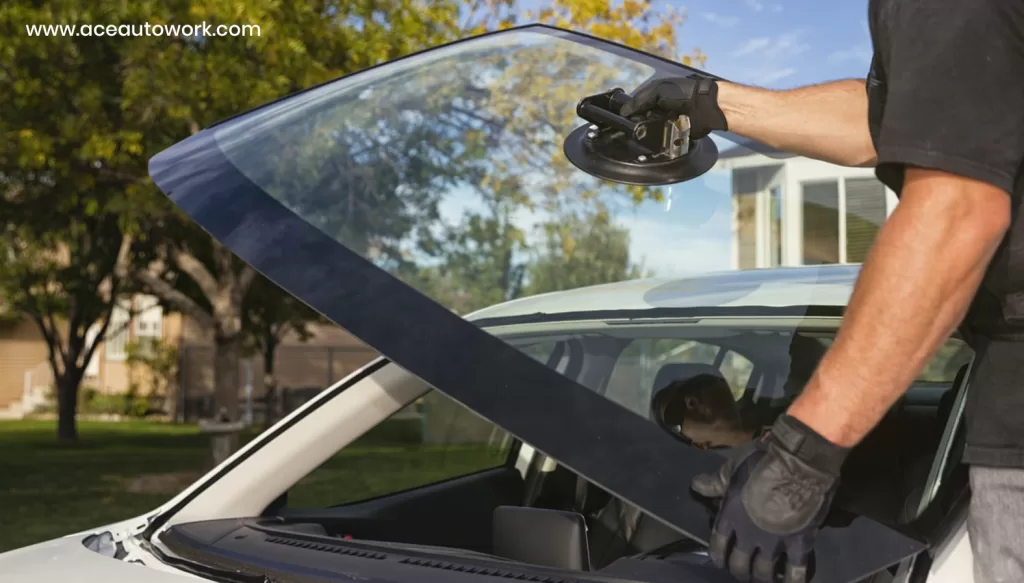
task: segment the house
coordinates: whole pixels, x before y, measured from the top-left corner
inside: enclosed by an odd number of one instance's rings
[[[124,394],[134,385],[147,385],[148,372],[128,363],[128,348],[131,343],[143,344],[148,340],[159,340],[176,348],[178,353],[178,373],[173,381],[175,393],[182,413],[188,403],[208,401],[212,393],[213,353],[211,336],[194,321],[177,313],[165,313],[155,297],[141,294],[122,302],[113,312],[106,338],[101,341],[86,369],[82,386],[102,394]],[[377,356],[374,351],[335,325],[311,324],[312,337],[303,342],[293,334],[285,338],[277,350],[275,368],[279,387],[322,389]],[[23,411],[45,400],[52,387],[52,376],[47,353],[47,345],[35,323],[26,317],[0,320],[0,417],[20,417]],[[264,395],[262,357],[255,356],[242,361],[240,394],[247,399],[259,399]],[[98,332],[98,326],[89,331],[90,341]],[[191,407],[192,415],[206,412]]]
[[[874,177],[874,168],[849,168],[794,155],[759,145],[754,149],[743,144],[722,150],[718,167],[731,171],[733,190],[733,268],[741,269],[807,265],[862,263],[881,225],[898,203],[897,195]]]

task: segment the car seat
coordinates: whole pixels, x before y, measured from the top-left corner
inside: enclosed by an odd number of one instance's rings
[[[577,482],[576,509],[587,518],[591,561],[594,567],[598,569],[621,557],[655,550],[671,543],[685,543],[690,540],[695,551],[704,548],[698,543],[693,541],[632,505],[581,479]],[[656,418],[655,401],[660,390],[676,382],[689,380],[700,375],[710,375],[725,379],[715,366],[702,363],[671,363],[662,366],[656,375],[651,390],[652,400],[649,415],[653,422]]]

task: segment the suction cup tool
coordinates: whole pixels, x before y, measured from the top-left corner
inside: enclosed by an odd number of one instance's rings
[[[563,150],[568,159],[579,169],[598,178],[624,184],[648,186],[658,186],[684,182],[700,176],[712,168],[718,159],[718,148],[709,136],[691,141],[689,134],[690,125],[688,116],[674,116],[652,112],[632,118],[621,117],[618,113],[630,96],[621,89],[617,89],[585,98],[577,105],[577,115],[591,123],[574,129],[565,139]]]

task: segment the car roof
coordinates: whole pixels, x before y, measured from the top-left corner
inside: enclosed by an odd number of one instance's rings
[[[793,306],[843,308],[848,303],[860,265],[828,265],[767,268],[708,273],[684,278],[650,278],[584,287],[571,290],[542,294],[509,301],[479,310],[467,316],[469,320],[504,318],[538,314],[554,315],[581,312],[607,312],[617,310],[632,311],[663,308],[789,307]]]

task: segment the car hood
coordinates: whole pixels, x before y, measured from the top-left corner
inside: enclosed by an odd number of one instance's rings
[[[537,361],[457,314],[471,281],[452,281],[450,273],[430,271],[431,252],[460,242],[428,221],[443,216],[449,203],[474,208],[466,199],[486,185],[496,212],[490,220],[467,219],[466,228],[481,239],[508,227],[507,198],[538,192],[537,212],[564,212],[564,222],[549,222],[553,238],[587,211],[584,203],[612,190],[610,196],[645,197],[659,194],[600,183],[574,170],[561,153],[561,138],[581,121],[574,114],[578,99],[617,86],[633,87],[652,75],[684,75],[694,73],[680,64],[581,34],[535,25],[477,37],[390,62],[280,100],[207,128],[153,157],[149,171],[157,186],[194,221],[258,271],[408,371],[554,459],[690,537],[706,543],[710,533],[710,510],[686,488],[696,473],[715,469],[722,461],[717,454],[684,447],[653,424]],[[923,550],[924,545],[871,520],[856,517],[848,526],[825,528],[818,540],[816,581],[854,581]],[[523,275],[512,267],[496,278],[510,290]],[[454,251],[448,255],[462,268],[476,260]],[[485,287],[483,295],[500,302],[502,294]],[[605,207],[589,215],[600,227]],[[576,235],[568,233],[560,241],[570,246]],[[545,273],[571,268],[556,264]],[[499,261],[515,252],[494,255]],[[741,284],[734,293],[748,294]]]
[[[194,583],[206,580],[181,572],[173,572],[153,569],[143,565],[131,563],[105,556],[90,550],[83,545],[86,535],[72,535],[0,554],[0,572],[4,581],[30,581],[34,583],[63,583],[69,581],[80,583],[130,583],[143,580],[154,583]]]

